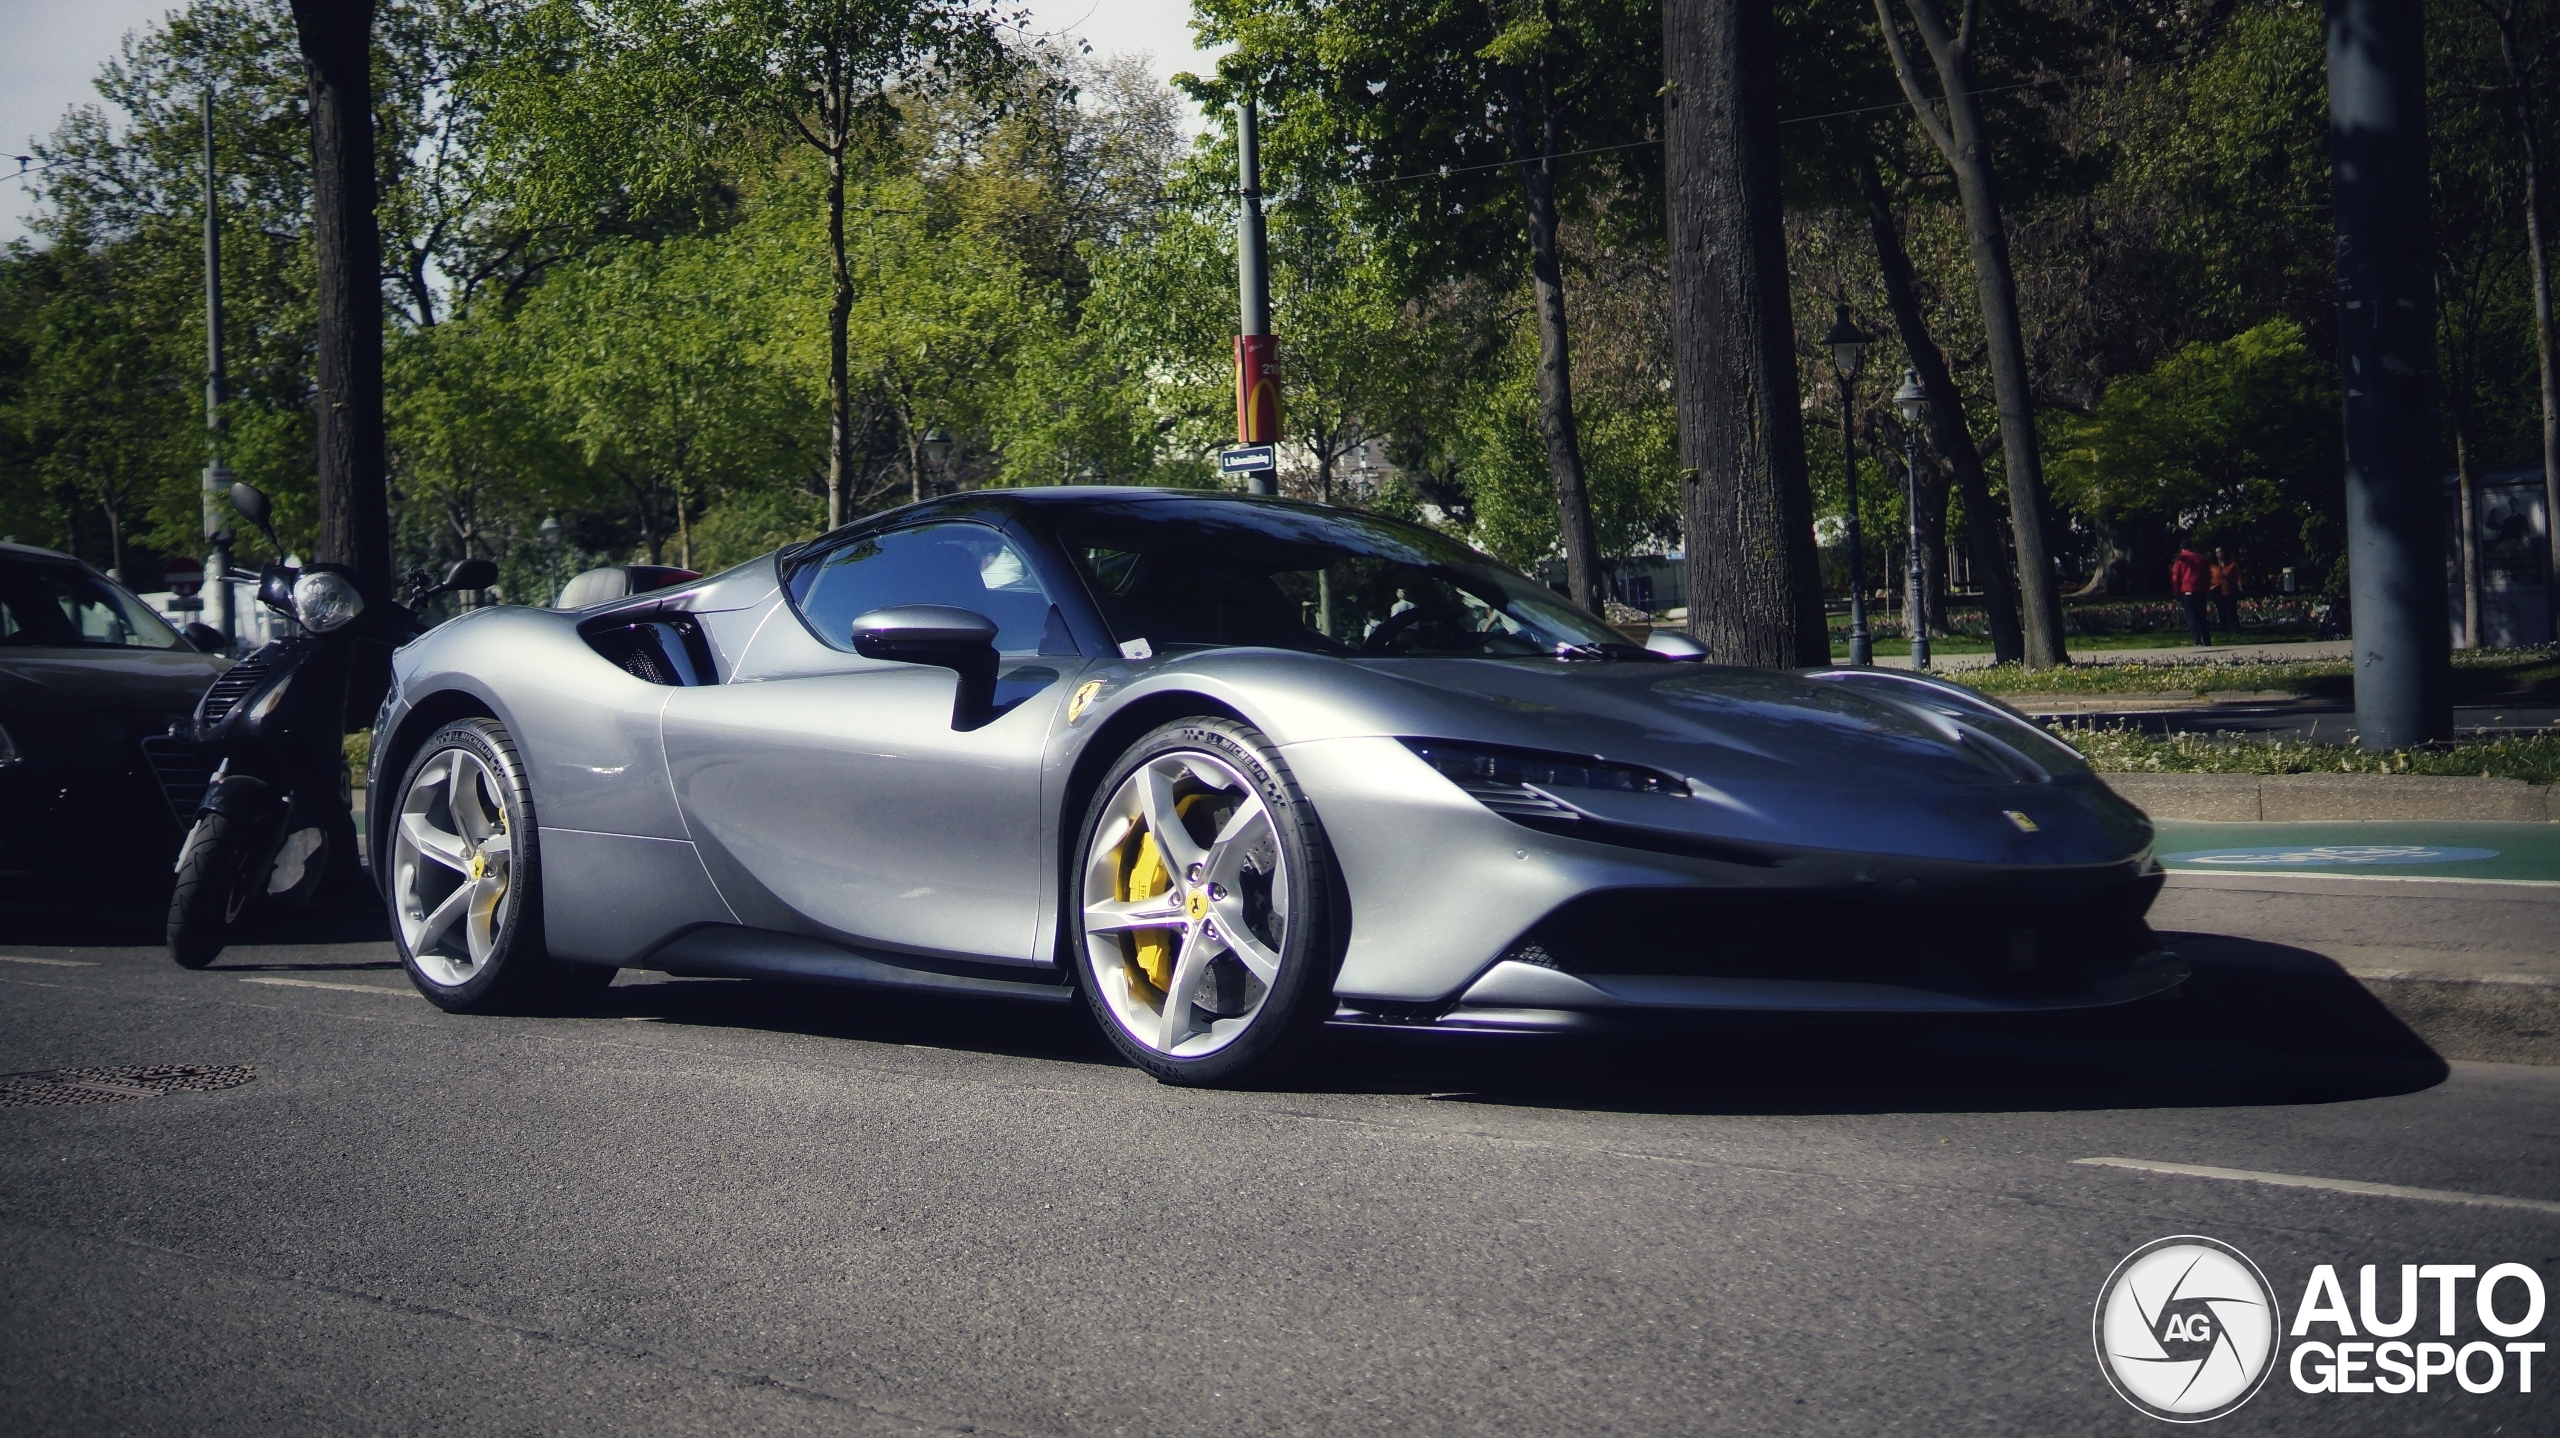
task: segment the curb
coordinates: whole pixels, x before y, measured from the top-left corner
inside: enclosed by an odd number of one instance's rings
[[[2446,776],[2302,773],[2278,775],[2116,772],[2099,775],[2112,790],[2155,818],[2203,822],[2290,822],[2324,820],[2441,820],[2515,822],[2560,822],[2560,803],[2554,803],[2553,786],[2537,786],[2518,779]]]

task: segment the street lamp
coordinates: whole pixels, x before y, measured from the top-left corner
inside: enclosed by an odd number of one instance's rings
[[[920,445],[925,462],[939,469],[950,456],[953,445],[952,436],[946,431],[937,427],[929,430],[921,437]]]
[[[1918,382],[1915,371],[1906,368],[1902,383],[1892,400],[1906,422],[1907,546],[1908,555],[1906,615],[1910,626],[1912,663],[1915,669],[1926,670],[1930,662],[1923,591],[1923,570],[1921,557],[1917,476],[1919,427],[1929,407],[1929,395]]]
[[[546,553],[546,571],[553,591],[555,607],[558,599],[557,556],[564,528],[556,516],[547,516],[537,528]]]
[[[1854,391],[1866,348],[1873,340],[1851,322],[1847,305],[1838,306],[1835,324],[1821,342],[1833,355],[1840,388],[1841,432],[1846,480],[1847,509],[1845,530],[1849,584],[1849,663],[1854,666],[1872,665],[1872,645],[1866,621],[1854,425]]]

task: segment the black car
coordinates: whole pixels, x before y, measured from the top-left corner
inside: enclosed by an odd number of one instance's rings
[[[132,593],[72,556],[25,546],[0,543],[0,879],[71,876],[120,887],[164,877],[206,777],[190,743],[168,737],[172,724],[185,724],[202,694],[231,661],[200,650]]]

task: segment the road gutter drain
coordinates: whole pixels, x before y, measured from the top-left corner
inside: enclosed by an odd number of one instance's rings
[[[256,1076],[253,1069],[246,1066],[158,1065],[82,1068],[0,1075],[0,1107],[58,1106],[103,1103],[154,1097],[171,1092],[211,1092],[250,1083]]]

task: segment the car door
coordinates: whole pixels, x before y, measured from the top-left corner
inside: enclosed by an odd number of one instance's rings
[[[783,603],[764,624],[727,683],[673,691],[664,716],[665,748],[680,811],[724,895],[747,923],[916,955],[1030,963],[1044,897],[1042,759],[1076,648],[1021,549],[998,529],[975,523],[944,521],[864,537],[794,562]],[[995,719],[971,730],[953,728],[956,676],[947,669],[867,659],[850,651],[853,618],[886,605],[931,603],[967,608],[996,622],[1002,657]]]

